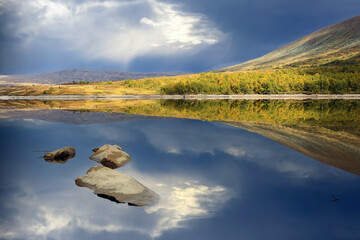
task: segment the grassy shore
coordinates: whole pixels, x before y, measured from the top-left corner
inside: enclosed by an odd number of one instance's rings
[[[0,87],[0,95],[15,96],[26,96],[43,95],[45,96],[50,95],[113,95],[146,94],[144,95],[152,94],[156,94],[157,92],[152,90],[135,88],[131,88],[124,86],[121,81],[115,81],[110,83],[106,82],[96,82],[83,85],[77,84],[48,85],[25,86],[13,87]]]
[[[0,88],[0,95],[12,95],[16,96],[35,95],[153,95],[158,94],[169,95],[200,94],[221,94],[225,95],[238,94],[298,94],[302,93],[309,94],[349,94],[360,93],[360,65],[354,65],[350,66],[339,66],[310,68],[304,69],[300,68],[242,72],[214,73],[212,72],[170,77],[151,78],[135,80],[100,82],[89,83],[87,82],[74,82],[70,84],[56,85],[23,86],[19,87],[6,87]]]

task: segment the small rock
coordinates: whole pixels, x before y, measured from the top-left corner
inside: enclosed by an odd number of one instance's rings
[[[45,161],[55,163],[64,163],[75,156],[75,149],[72,147],[65,147],[60,149],[59,149],[45,154],[43,157],[45,160]]]
[[[86,187],[94,191],[97,196],[118,203],[128,203],[129,206],[149,206],[153,205],[157,203],[159,199],[159,195],[146,187],[133,178],[124,174],[118,172],[109,168],[101,166],[97,166],[89,169],[85,176],[80,177],[75,180],[76,185],[80,187]]]
[[[92,150],[96,153],[90,156],[90,159],[99,163],[106,167],[113,169],[121,167],[127,163],[131,161],[131,158],[126,152],[122,151],[122,148],[116,145],[112,145],[106,144],[100,148],[96,148]]]

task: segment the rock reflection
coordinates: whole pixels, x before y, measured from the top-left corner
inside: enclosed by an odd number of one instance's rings
[[[131,161],[131,157],[125,152],[122,149],[122,148],[117,145],[112,145],[106,144],[102,146],[103,147],[93,149],[94,154],[90,156],[90,159],[99,163],[106,167],[113,169],[118,168],[123,166],[127,163]]]
[[[75,149],[72,147],[65,147],[60,149],[59,149],[45,154],[43,157],[45,161],[53,163],[60,163],[64,164],[65,163],[70,159],[75,157]]]
[[[159,201],[159,195],[146,187],[133,178],[124,174],[118,172],[109,168],[100,166],[96,166],[89,169],[85,176],[80,177],[75,180],[76,185],[80,187],[86,187],[93,190],[96,195],[103,198],[113,201],[117,203],[127,203],[131,206],[151,206],[155,204]]]

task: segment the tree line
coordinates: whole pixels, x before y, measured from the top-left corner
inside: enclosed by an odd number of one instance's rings
[[[161,87],[161,93],[166,94],[270,94],[293,93],[360,93],[360,66],[345,66],[343,67],[332,67],[312,69],[281,69],[270,71],[236,72],[226,73],[216,73],[210,72],[188,77],[184,77],[177,81],[170,81]]]

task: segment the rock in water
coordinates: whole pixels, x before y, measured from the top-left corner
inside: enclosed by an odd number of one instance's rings
[[[122,151],[122,148],[116,145],[112,145],[106,144],[100,148],[96,148],[92,150],[96,153],[90,156],[90,159],[95,161],[101,164],[106,167],[113,169],[121,167],[130,161],[131,161],[131,158],[126,152]]]
[[[157,203],[159,199],[159,195],[146,187],[133,178],[124,174],[118,172],[109,168],[100,166],[96,166],[89,169],[85,176],[80,177],[75,180],[76,185],[80,187],[86,187],[93,190],[96,195],[102,198],[110,200],[117,203],[127,203],[131,206],[149,206],[153,205]]]
[[[72,147],[66,147],[59,149],[52,152],[47,153],[42,157],[46,160],[44,161],[55,163],[64,163],[75,156],[75,149]]]

